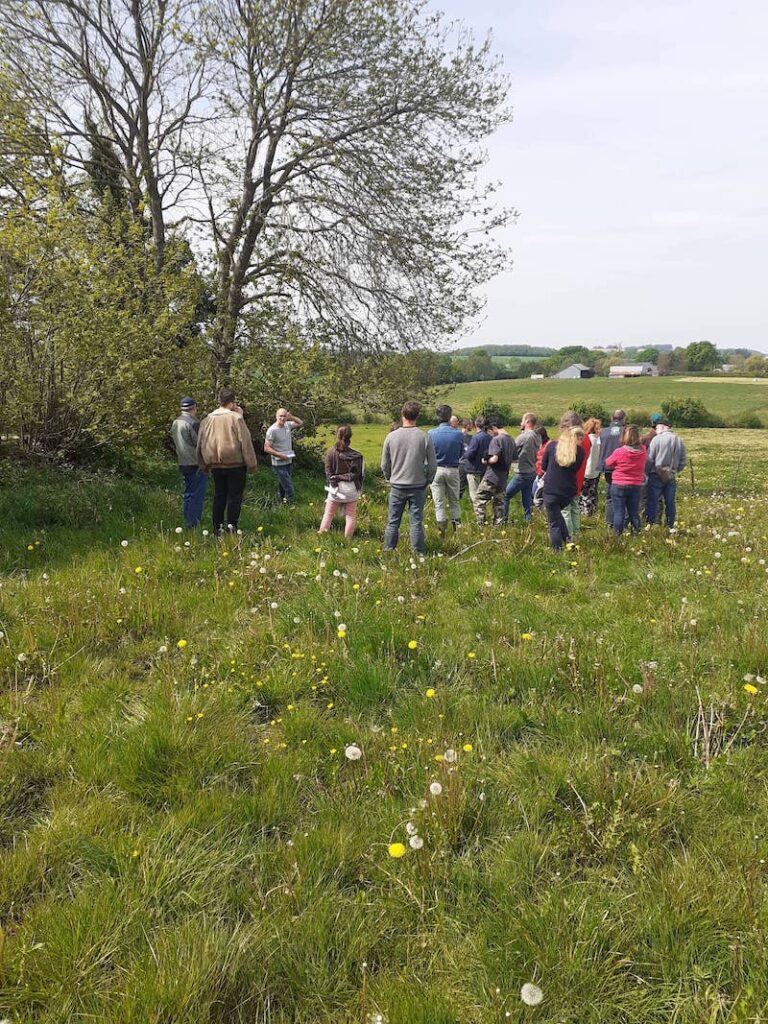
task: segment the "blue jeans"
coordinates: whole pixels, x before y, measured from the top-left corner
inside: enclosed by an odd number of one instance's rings
[[[507,522],[511,499],[519,492],[521,495],[521,499],[525,521],[530,522],[532,517],[533,503],[533,488],[536,478],[536,474],[523,474],[516,472],[507,485],[504,496],[503,509],[503,520]]]
[[[384,550],[394,550],[398,543],[401,520],[406,507],[408,507],[411,547],[422,555],[425,551],[425,538],[423,524],[423,514],[426,488],[407,488],[392,485],[390,490],[389,501],[389,513],[384,538]]]
[[[621,534],[624,529],[626,518],[628,517],[633,531],[638,532],[640,528],[640,519],[639,514],[642,486],[638,485],[623,485],[611,484],[611,494],[613,513],[613,520],[612,527],[615,533]]]
[[[647,491],[647,509],[646,516],[649,524],[658,523],[660,510],[660,498],[663,497],[664,501],[667,527],[673,528],[676,518],[676,478],[664,484],[655,473],[651,473],[648,478]]]
[[[291,466],[290,462],[285,462],[280,465],[273,465],[272,469],[277,478],[277,490],[278,500],[283,501],[293,502],[294,496],[294,489],[291,474]]]
[[[180,465],[179,468],[183,478],[184,487],[183,494],[183,516],[185,524],[188,528],[194,528],[199,524],[202,518],[207,481],[207,475],[194,465]]]

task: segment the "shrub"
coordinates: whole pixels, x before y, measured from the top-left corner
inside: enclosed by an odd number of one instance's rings
[[[722,418],[706,409],[700,399],[679,397],[667,400],[662,403],[661,410],[665,416],[670,419],[673,424],[686,427],[721,427],[725,425]]]
[[[611,415],[607,408],[598,402],[593,400],[585,400],[577,402],[572,405],[572,409],[585,421],[590,418],[595,418],[600,419],[603,425],[610,423]]]
[[[498,401],[490,397],[486,397],[474,405],[470,411],[470,416],[473,420],[480,415],[487,417],[493,416],[497,416],[505,426],[513,425],[519,420],[519,416],[516,416],[511,406],[507,403]]]
[[[726,420],[726,426],[738,429],[763,429],[764,424],[760,417],[753,411],[745,411],[735,416],[731,417]]]
[[[648,410],[628,409],[626,412],[626,418],[625,422],[628,424],[635,424],[642,428],[650,425],[650,418],[651,414]]]

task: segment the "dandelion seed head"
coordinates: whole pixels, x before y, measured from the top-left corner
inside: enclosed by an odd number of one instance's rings
[[[521,1000],[528,1006],[536,1006],[542,1003],[544,997],[543,992],[540,987],[532,983],[525,983],[522,987],[520,993]]]

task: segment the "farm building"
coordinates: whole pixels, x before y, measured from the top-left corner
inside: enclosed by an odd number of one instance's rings
[[[626,378],[646,376],[654,376],[658,375],[658,370],[652,363],[648,362],[642,362],[644,363],[620,365],[610,367],[609,378]]]
[[[552,375],[552,379],[570,379],[589,378],[594,377],[595,371],[586,365],[575,363]]]

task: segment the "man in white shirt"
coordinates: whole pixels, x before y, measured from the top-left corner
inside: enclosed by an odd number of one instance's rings
[[[265,439],[264,450],[271,458],[272,469],[277,478],[277,489],[278,501],[284,504],[293,504],[294,490],[291,474],[291,465],[294,455],[292,444],[292,430],[303,427],[303,421],[293,415],[286,408],[278,408],[276,415],[276,422],[268,428]]]

